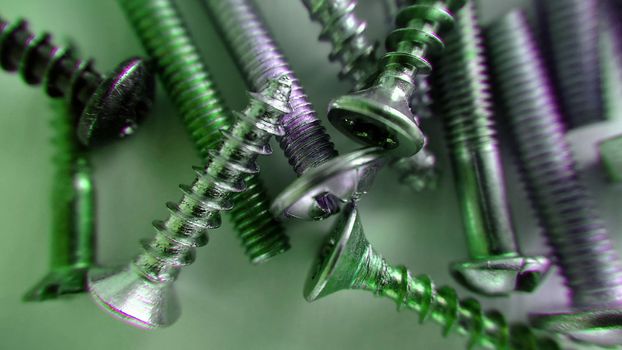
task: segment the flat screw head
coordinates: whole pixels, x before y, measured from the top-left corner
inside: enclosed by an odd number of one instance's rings
[[[155,91],[155,79],[146,62],[139,58],[130,58],[119,65],[98,87],[87,103],[80,118],[78,128],[78,138],[84,145],[92,145],[104,143],[117,138],[122,138],[133,133],[139,124],[144,120],[152,105]]]

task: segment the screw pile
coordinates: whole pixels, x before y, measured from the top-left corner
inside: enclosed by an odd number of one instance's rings
[[[180,113],[185,127],[202,159],[206,162],[210,159],[210,151],[221,141],[223,128],[228,127],[232,119],[231,114],[224,106],[209,73],[203,64],[197,48],[189,34],[175,5],[169,0],[119,0],[121,5],[149,55],[154,58],[157,69],[166,89]],[[255,263],[263,262],[289,249],[289,241],[281,224],[274,219],[269,210],[270,200],[258,174],[250,174],[245,179],[247,190],[235,195],[230,217],[249,259]]]
[[[348,80],[354,90],[329,102],[327,117],[337,130],[365,147],[339,155],[270,29],[252,0],[201,0],[203,6],[250,90],[248,105],[239,113],[227,109],[188,25],[174,0],[117,0],[149,59],[129,58],[106,77],[95,70],[92,62],[77,58],[73,50],[53,45],[50,34],[34,35],[23,20],[11,24],[0,17],[0,67],[7,72],[18,72],[28,85],[42,85],[54,104],[54,175],[50,272],[23,297],[25,301],[47,300],[88,290],[97,304],[108,313],[137,327],[150,329],[171,326],[181,315],[175,284],[182,268],[195,262],[196,248],[208,244],[208,232],[221,226],[221,212],[228,212],[250,262],[261,263],[291,248],[281,221],[290,218],[320,220],[339,213],[308,274],[303,293],[309,302],[343,290],[365,290],[418,313],[420,322],[432,320],[442,326],[444,336],[454,333],[468,337],[468,347],[524,350],[575,348],[590,343],[599,346],[622,345],[622,262],[571,152],[564,123],[574,128],[612,117],[616,96],[607,86],[615,74],[601,73],[600,62],[613,66],[622,61],[618,5],[609,0],[599,9],[598,0],[553,0],[539,3],[539,36],[535,36],[523,11],[515,10],[493,22],[484,37],[474,0],[382,0],[395,11],[395,25],[385,40],[386,52],[378,59],[377,44],[366,35],[367,22],[356,15],[357,0],[303,0],[298,3],[322,27],[319,39],[332,45],[328,59],[340,65],[339,79]],[[529,323],[512,323],[500,310],[485,311],[476,298],[459,299],[456,288],[436,286],[428,274],[413,276],[405,266],[392,266],[368,243],[358,211],[380,170],[388,164],[398,171],[400,180],[418,191],[436,183],[436,161],[419,126],[419,119],[435,115],[426,122],[443,124],[456,195],[467,243],[466,260],[452,260],[449,271],[460,285],[485,296],[505,296],[516,291],[533,292],[541,283],[552,262],[557,264],[571,303],[562,310],[525,310]],[[133,133],[153,104],[154,72],[158,76],[202,162],[191,185],[180,185],[183,194],[179,202],[168,202],[166,219],[152,222],[156,231],[152,240],[142,240],[142,251],[122,267],[95,267],[94,190],[88,148]],[[512,147],[534,212],[550,247],[550,256],[525,256],[517,244],[524,227],[514,225],[510,208],[516,207],[510,181],[506,185],[503,146]],[[259,177],[258,156],[273,153],[269,143],[274,135],[297,177],[272,201]],[[598,140],[603,163],[612,179],[620,179],[620,130]],[[426,210],[453,225],[449,202]],[[433,236],[443,230],[453,234],[456,227],[439,225],[428,230]],[[501,120],[508,133],[497,133],[495,117]],[[422,195],[424,203],[444,189]],[[229,265],[226,269],[235,280],[241,276]],[[427,231],[421,224],[403,230]],[[393,212],[382,218],[394,223]],[[299,42],[295,49],[309,49]]]

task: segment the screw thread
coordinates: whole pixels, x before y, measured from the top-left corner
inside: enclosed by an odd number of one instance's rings
[[[292,88],[290,98],[291,112],[283,117],[282,123],[286,134],[280,138],[279,143],[295,172],[300,175],[308,169],[316,167],[335,157],[337,152],[332,143],[329,136],[317,117],[313,108],[297,78],[283,56],[256,10],[248,0],[232,0],[228,1],[206,0],[205,3],[209,13],[220,32],[240,69],[243,73],[249,86],[255,89],[264,85],[267,80],[286,74],[292,81]]]
[[[259,171],[255,161],[258,155],[271,153],[268,142],[272,136],[282,134],[279,119],[287,108],[287,104],[290,86],[286,77],[268,82],[267,87],[258,94],[252,94],[249,106],[241,113],[236,113],[237,119],[234,125],[227,130],[222,130],[223,140],[219,146],[209,152],[209,159],[205,168],[196,168],[197,176],[190,186],[181,186],[184,195],[179,203],[166,203],[171,213],[166,220],[153,222],[157,232],[155,239],[143,245],[145,251],[134,260],[135,266],[150,280],[156,282],[166,282],[174,280],[180,268],[194,262],[195,248],[207,244],[207,230],[220,227],[220,211],[229,210],[233,205],[230,201],[232,194],[245,191],[244,177]]]
[[[376,53],[376,45],[370,42],[365,34],[366,23],[357,17],[354,11],[357,4],[357,0],[303,0],[313,20],[321,24],[322,30],[319,39],[332,43],[332,50],[329,56],[331,61],[337,61],[341,64],[340,78],[350,80],[355,90],[361,89],[375,71],[377,66]]]
[[[599,56],[599,23],[601,19],[599,12],[600,1],[594,0],[547,0],[539,3],[544,21],[542,29],[546,31],[546,47],[550,48],[549,56],[552,70],[553,80],[559,94],[560,107],[570,127],[575,127],[603,120],[604,114]]]
[[[229,126],[230,112],[224,105],[207,69],[204,64],[178,10],[170,0],[156,0],[134,1],[119,0],[120,3],[149,55],[155,59],[159,75],[181,116],[185,127],[203,161],[209,159],[210,150],[217,146],[222,138],[221,129]],[[264,261],[289,249],[289,241],[282,226],[269,212],[270,197],[256,174],[246,177],[249,185],[246,191],[233,196],[234,208],[231,212],[231,219],[248,257],[253,262]],[[252,209],[252,220],[245,212]]]
[[[573,157],[566,139],[561,117],[546,71],[523,13],[515,11],[490,28],[489,33],[492,63],[495,70],[500,97],[505,106],[523,176],[530,198],[564,279],[571,292],[573,307],[606,306],[622,302],[622,264],[613,246],[603,221],[597,212],[593,201],[587,190],[580,182]]]
[[[507,202],[501,162],[493,119],[488,70],[485,60],[482,33],[478,22],[475,1],[468,1],[457,16],[455,28],[448,36],[446,41],[447,47],[439,61],[439,69],[435,78],[439,93],[439,103],[441,107],[449,152],[455,175],[457,193],[461,204],[469,249],[471,256],[475,258],[515,254],[517,250]]]
[[[371,246],[367,246],[361,268],[351,288],[363,289],[394,300],[399,308],[403,306],[418,313],[420,322],[432,319],[443,327],[443,337],[455,331],[470,338],[468,347],[481,346],[498,349],[562,349],[553,339],[538,337],[529,327],[522,325],[510,327],[502,314],[494,309],[484,313],[479,302],[472,298],[460,300],[455,289],[448,286],[436,288],[428,275],[413,276],[404,266],[390,266],[381,255],[374,251]]]
[[[55,46],[51,41],[51,36],[48,32],[38,36],[30,32],[27,21],[21,20],[11,24],[0,17],[0,67],[5,70],[11,72],[18,70],[23,80],[30,85],[44,84],[46,94],[54,98],[67,97],[74,117],[80,116],[88,100],[104,78],[93,68],[92,61],[83,61],[74,57],[70,49]],[[75,126],[78,122],[77,118],[73,121]]]
[[[463,4],[465,0],[410,0],[411,5],[401,8],[396,17],[396,24],[397,28],[390,33],[386,41],[387,52],[380,61],[384,71],[391,70],[395,68],[408,70],[412,74],[413,81],[416,74],[428,74],[433,70],[428,56],[439,52],[443,50],[444,44],[438,32],[452,26],[454,19],[451,12],[459,9]]]

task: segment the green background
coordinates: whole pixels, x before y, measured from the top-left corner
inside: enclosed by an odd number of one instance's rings
[[[184,270],[176,284],[184,311],[179,321],[168,329],[149,331],[132,328],[100,311],[87,295],[41,303],[25,304],[20,301],[22,294],[47,272],[52,174],[49,120],[53,117],[43,90],[26,86],[14,73],[1,75],[0,151],[3,167],[0,176],[0,228],[3,243],[0,247],[0,349],[166,349],[189,348],[214,349],[460,349],[465,341],[455,335],[443,340],[436,324],[419,325],[416,313],[395,311],[395,305],[362,292],[343,292],[310,304],[302,299],[302,284],[318,247],[332,220],[319,223],[287,223],[293,249],[265,265],[249,265],[227,220],[220,229],[211,232],[209,245],[199,250],[197,262]],[[138,239],[153,236],[151,221],[168,215],[164,203],[181,197],[177,184],[190,182],[194,175],[191,166],[200,163],[170,103],[159,87],[154,113],[134,137],[93,152],[98,199],[98,261],[104,265],[124,264],[139,251]],[[392,262],[405,264],[415,273],[429,273],[438,284],[453,283],[447,272],[448,262],[466,257],[462,227],[438,122],[424,122],[433,149],[439,152],[443,175],[438,191],[416,194],[396,183],[394,173],[383,170],[370,194],[361,202],[361,213],[369,241]],[[105,72],[130,55],[142,54],[142,50],[115,1],[38,0],[0,0],[1,16],[10,21],[26,16],[35,32],[50,31],[60,44],[71,40],[80,48],[82,56],[96,58],[98,68]],[[349,89],[337,80],[338,65],[328,63],[329,44],[317,42],[319,27],[311,22],[299,1],[258,0],[262,12],[341,152],[357,148],[331,128],[324,116],[328,101]],[[230,107],[239,110],[246,102],[243,82],[197,1],[178,1],[216,81]],[[596,132],[586,129],[573,136],[581,165],[593,189],[603,196],[598,199],[613,228],[621,226],[618,213],[620,188],[606,185],[595,164],[594,145]],[[554,274],[534,295],[484,300],[485,306],[502,308],[513,319],[523,319],[527,312],[564,304],[564,291]],[[514,217],[524,252],[540,254],[546,251],[518,183],[511,161],[506,158]],[[271,192],[275,195],[295,177],[274,141],[274,156],[259,161]],[[360,1],[358,13],[369,21],[370,35],[380,40],[387,30],[380,1]],[[518,1],[484,0],[484,22],[489,21]],[[462,295],[471,295],[458,287]]]

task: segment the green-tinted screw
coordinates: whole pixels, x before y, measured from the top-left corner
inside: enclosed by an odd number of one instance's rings
[[[176,6],[169,0],[118,0],[147,53],[154,59],[159,77],[182,117],[183,123],[202,159],[207,162],[211,151],[222,140],[221,129],[227,127],[232,119],[230,111],[226,109],[199,54],[197,47],[193,41]],[[234,199],[235,205],[231,215],[231,219],[248,257],[254,263],[263,262],[289,249],[289,238],[285,235],[282,225],[274,219],[269,210],[270,199],[257,174],[246,176],[247,191],[236,195]]]
[[[399,307],[405,307],[419,313],[421,322],[431,319],[442,325],[444,336],[454,331],[470,337],[469,346],[477,345],[499,349],[561,349],[554,340],[547,338],[539,339],[527,326],[521,325],[510,327],[500,313],[496,311],[483,312],[479,303],[474,299],[459,300],[455,290],[447,286],[436,289],[428,275],[413,277],[404,266],[391,266],[374,250],[365,237],[355,204],[351,203],[344,208],[331,233],[327,238],[308,276],[304,289],[304,296],[309,302],[342,290],[357,289],[366,290],[380,296],[387,297],[395,301]]]
[[[504,177],[493,120],[492,103],[481,28],[477,22],[477,15],[474,1],[468,1],[456,17],[455,29],[447,36],[445,54],[440,58],[435,78],[446,133],[450,159],[452,163],[456,190],[461,208],[470,257],[467,261],[457,262],[451,265],[452,274],[467,288],[486,295],[503,295],[517,290],[530,292],[538,286],[551,264],[546,257],[528,257],[521,254],[517,245],[506,195]]]
[[[622,182],[622,135],[618,135],[600,142],[598,146],[600,156],[602,164],[610,181],[615,182]]]
[[[86,277],[88,269],[93,265],[95,257],[94,194],[90,165],[85,150],[77,141],[69,107],[65,101],[52,100],[55,117],[52,123],[54,131],[53,143],[55,147],[54,162],[55,170],[52,195],[52,208],[53,214],[50,259],[50,272],[24,296],[24,301],[41,301],[55,298],[68,294],[79,293],[86,290]]]
[[[256,160],[259,155],[271,154],[269,143],[273,135],[283,135],[284,129],[280,122],[283,115],[291,111],[288,103],[292,84],[288,76],[282,76],[275,80],[270,80],[265,88],[258,93],[250,93],[250,104],[240,113],[236,113],[237,121],[227,130],[223,130],[223,140],[210,154],[206,167],[197,171],[197,176],[190,186],[182,186],[183,198],[177,203],[169,203],[170,214],[165,220],[153,222],[158,234],[150,241],[143,244],[145,250],[126,266],[118,268],[91,270],[89,274],[89,289],[96,301],[112,314],[140,327],[163,327],[172,324],[181,314],[173,284],[181,268],[194,262],[196,248],[205,245],[208,239],[207,232],[220,226],[221,219],[220,212],[230,209],[234,205],[230,201],[233,194],[244,191],[245,187],[244,178],[259,171]]]

